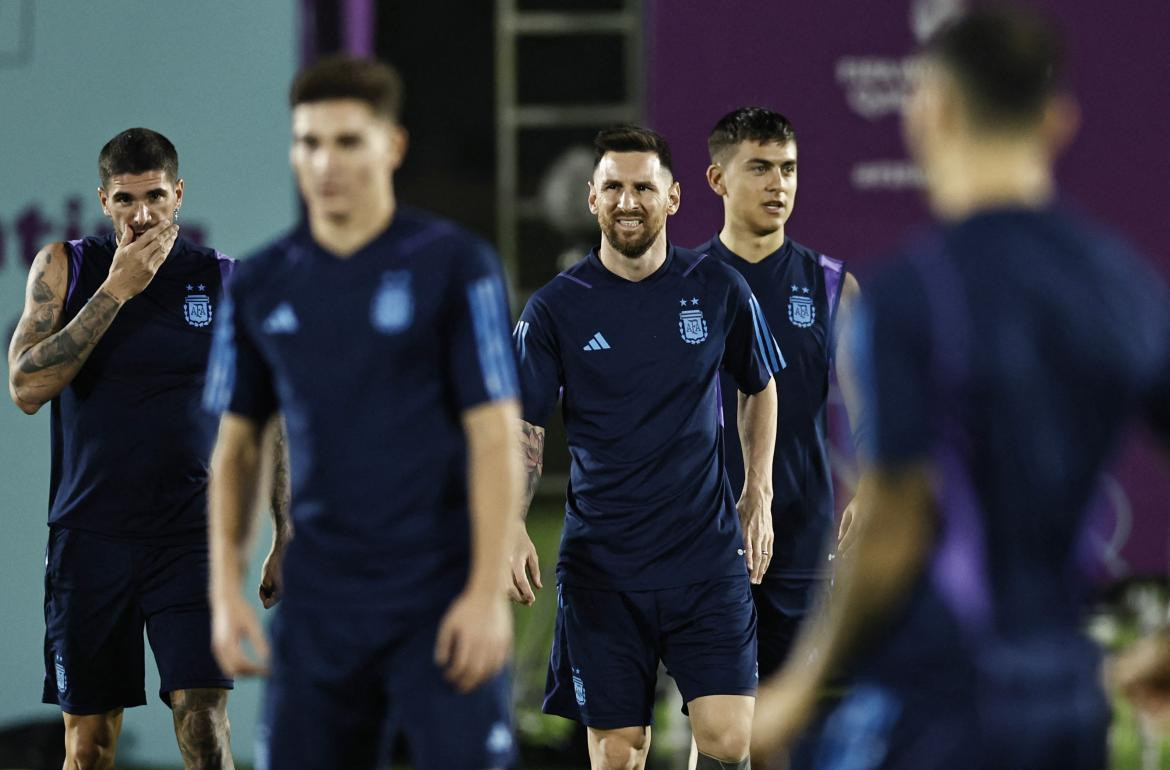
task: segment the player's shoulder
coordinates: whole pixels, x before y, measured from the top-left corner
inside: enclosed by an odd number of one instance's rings
[[[304,258],[303,253],[307,236],[307,225],[303,224],[270,241],[241,259],[234,261],[230,282],[233,294],[238,294],[251,288],[264,281],[266,276],[279,275],[289,262]]]
[[[399,251],[417,252],[426,251],[433,254],[435,258],[448,260],[454,266],[470,264],[474,266],[498,265],[499,259],[493,246],[485,239],[453,221],[434,213],[411,207],[402,207],[396,212],[393,227],[397,232],[393,248]]]
[[[844,260],[829,255],[795,240],[790,238],[788,243],[792,256],[807,263],[812,267],[843,275],[846,270],[846,264]]]
[[[750,294],[750,289],[746,280],[741,273],[719,257],[717,252],[701,251],[674,246],[674,269],[685,280],[694,280],[716,290],[722,289],[733,293]]]
[[[571,298],[592,290],[597,283],[597,271],[591,259],[591,255],[587,254],[576,262],[555,275],[552,279],[533,293],[531,301],[547,305],[556,306],[558,298]]]

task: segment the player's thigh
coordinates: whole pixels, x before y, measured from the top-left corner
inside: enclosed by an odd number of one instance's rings
[[[160,675],[160,697],[170,705],[170,693],[179,690],[227,690],[233,688],[233,680],[222,672],[215,660],[211,648],[211,619],[208,598],[208,553],[205,543],[140,548],[139,585],[140,607],[145,619],[147,633]]]
[[[544,711],[602,729],[641,727],[651,723],[659,657],[657,620],[654,605],[654,592],[626,592],[583,589],[561,585],[558,589],[558,606],[555,635],[546,688]]]
[[[794,579],[766,574],[763,582],[750,588],[757,612],[758,659],[760,677],[765,680],[779,670],[790,653],[799,629],[814,598],[824,585],[824,581],[815,579]]]
[[[658,592],[663,638],[662,657],[668,671],[675,680],[686,704],[700,697],[716,695],[754,696],[758,685],[756,627],[756,612],[751,594],[749,581],[746,574]]]
[[[390,723],[405,735],[415,770],[483,770],[508,767],[515,760],[515,750],[511,718],[510,670],[506,669],[469,693],[460,693],[445,680],[443,670],[434,661],[434,651],[438,628],[438,620],[417,624],[396,648],[387,663],[387,689],[390,705]]]
[[[137,607],[130,550],[128,545],[73,530],[55,527],[50,530],[45,579],[44,702],[59,704],[64,712],[81,716],[99,714],[145,703],[144,674],[143,621]]]
[[[271,625],[272,645],[271,673],[265,688],[262,725],[257,743],[258,766],[323,770],[342,767],[358,770],[375,767],[381,755],[387,708],[382,657],[387,643],[380,635],[385,631],[365,613],[333,608],[300,608],[282,602]]]

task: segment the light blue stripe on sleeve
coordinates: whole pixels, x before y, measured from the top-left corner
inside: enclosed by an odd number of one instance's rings
[[[229,292],[224,291],[219,305],[212,343],[207,377],[204,390],[203,405],[205,410],[218,414],[226,411],[229,406],[236,375],[236,348],[234,338],[234,306]]]
[[[521,320],[517,322],[513,335],[517,352],[521,361],[523,361],[526,355],[526,338],[530,325],[527,321]]]
[[[757,352],[767,367],[774,373],[784,368],[778,347],[772,338],[771,334],[766,325],[762,311],[759,307],[754,295],[749,295],[749,301],[755,332],[755,338],[757,346]]]
[[[484,380],[485,390],[491,401],[515,397],[518,392],[511,350],[507,343],[506,306],[501,282],[494,276],[487,276],[472,283],[468,288],[468,298],[478,357]]]

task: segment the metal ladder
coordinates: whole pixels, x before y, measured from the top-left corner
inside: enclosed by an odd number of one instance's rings
[[[641,122],[644,108],[643,0],[623,0],[612,10],[520,10],[523,0],[496,0],[495,36],[497,147],[496,175],[497,217],[497,245],[509,276],[515,281],[519,274],[520,254],[523,248],[519,234],[521,221],[542,218],[541,206],[534,198],[521,196],[520,186],[521,174],[538,174],[544,169],[521,169],[520,136],[522,131],[598,127],[623,122]],[[573,103],[569,94],[564,102],[553,104],[521,103],[519,93],[518,51],[521,39],[530,36],[568,36],[598,34],[618,36],[623,40],[623,72],[625,100],[602,104]],[[556,0],[546,0],[547,5],[554,5]]]

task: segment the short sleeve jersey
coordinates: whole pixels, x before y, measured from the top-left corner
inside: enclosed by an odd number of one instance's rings
[[[753,395],[765,388],[780,365],[781,355],[744,280],[727,266],[696,252],[670,246],[666,260],[655,273],[635,283],[606,270],[595,250],[533,295],[513,333],[519,359],[525,420],[543,427],[560,398],[572,461],[558,576],[566,584],[615,590],[651,590],[746,573],[742,539],[724,462],[720,377],[732,377],[743,391]]]
[[[790,578],[808,578],[822,575],[830,563],[834,509],[833,483],[829,461],[827,412],[831,370],[835,351],[835,325],[845,271],[843,262],[814,251],[788,238],[778,250],[754,264],[736,255],[716,236],[697,250],[723,261],[742,275],[757,298],[772,331],[786,357],[786,365],[776,378],[779,407],[773,470],[773,504],[774,552],[769,574]],[[742,451],[736,430],[726,431],[727,471],[733,490],[741,489],[744,479]],[[734,425],[738,396],[732,384],[723,383],[723,401],[728,423]]]
[[[118,539],[160,543],[198,542],[206,539],[206,499],[210,453],[215,434],[215,420],[200,408],[214,319],[219,314],[221,288],[235,264],[230,258],[180,237],[147,288],[124,304],[78,373],[51,404],[51,468],[49,524],[88,531]],[[117,246],[113,234],[66,242],[69,280],[61,324],[72,321],[107,278]]]
[[[884,660],[900,675],[925,667],[925,639],[934,639],[933,654],[957,650],[989,629],[1008,635],[1030,632],[1078,633],[1083,592],[1076,561],[1102,471],[1129,420],[1141,413],[1163,438],[1170,440],[1170,307],[1160,279],[1126,247],[1081,216],[1054,208],[1041,210],[1003,209],[984,212],[921,238],[875,280],[868,282],[859,342],[874,429],[871,453],[879,467],[893,469],[929,461],[939,477],[940,528],[933,556]]]
[[[285,558],[285,600],[316,604],[377,606],[404,612],[425,612],[444,607],[465,584],[469,565],[469,523],[466,445],[461,416],[473,406],[517,397],[515,362],[511,353],[506,296],[496,255],[486,243],[448,222],[409,210],[398,210],[386,231],[344,260],[323,250],[304,227],[243,262],[219,318],[205,397],[206,406],[262,422],[279,409],[286,421],[291,465],[293,538]]]

